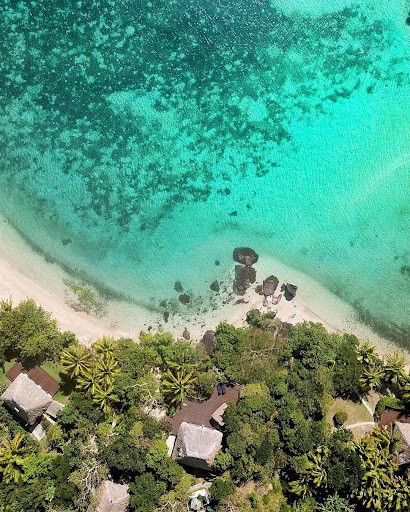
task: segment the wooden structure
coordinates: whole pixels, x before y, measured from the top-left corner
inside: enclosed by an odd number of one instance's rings
[[[23,366],[21,362],[16,362],[8,372],[7,372],[6,376],[12,383],[21,373],[27,374],[30,379],[38,385],[45,391],[53,397],[58,391],[60,387],[59,383],[49,374],[43,369],[37,365],[31,368],[27,368]]]
[[[209,428],[213,428],[212,419],[213,414],[224,404],[237,403],[239,399],[240,388],[227,386],[225,395],[218,395],[216,386],[210,399],[200,402],[192,401],[186,399],[180,408],[172,418],[172,434],[175,435],[178,433],[180,426],[183,422],[204,426]]]

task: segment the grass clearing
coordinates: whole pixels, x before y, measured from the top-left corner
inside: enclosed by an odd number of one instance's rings
[[[327,416],[327,420],[333,427],[333,417],[336,412],[343,411],[348,415],[348,417],[344,425],[345,426],[357,423],[364,422],[369,422],[373,421],[373,417],[371,415],[361,402],[354,402],[337,398],[333,402],[328,411]]]
[[[8,386],[10,383],[9,379],[6,376],[6,374],[15,363],[16,361],[16,359],[12,359],[14,360],[8,361],[4,364],[5,371],[0,370],[0,390],[1,388],[2,390],[3,386]]]

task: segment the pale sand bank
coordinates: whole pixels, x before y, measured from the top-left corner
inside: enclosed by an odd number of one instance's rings
[[[268,311],[263,305],[263,298],[254,291],[255,285],[271,274],[278,276],[280,282],[292,282],[298,286],[296,298],[288,302],[283,296],[279,304],[269,306],[281,320],[294,324],[305,320],[322,323],[329,331],[353,333],[362,339],[369,339],[377,346],[380,353],[390,352],[396,348],[393,344],[379,337],[366,326],[356,321],[354,310],[309,277],[274,260],[263,255],[255,266],[257,273],[257,282],[243,297],[244,303],[235,305],[231,303],[188,320],[174,316],[165,324],[161,315],[135,305],[111,301],[107,308],[107,315],[102,318],[75,311],[66,303],[64,279],[69,277],[61,268],[54,264],[46,262],[42,256],[32,251],[4,219],[0,219],[0,298],[12,297],[15,303],[28,298],[32,298],[57,319],[61,329],[73,331],[83,343],[88,343],[103,335],[126,336],[137,339],[140,332],[151,327],[155,330],[159,326],[180,338],[186,326],[193,340],[199,340],[206,330],[215,328],[220,321],[226,321],[236,326],[245,325],[246,313],[253,308]]]

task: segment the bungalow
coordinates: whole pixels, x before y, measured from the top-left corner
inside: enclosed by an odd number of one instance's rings
[[[215,458],[222,445],[222,440],[223,436],[221,432],[210,428],[189,423],[182,422],[178,431],[173,451],[173,458],[184,465],[208,471],[211,470]]]
[[[11,410],[16,412],[28,425],[33,425],[36,421],[47,409],[53,401],[52,396],[45,391],[41,387],[28,377],[27,373],[20,373],[11,384],[4,392],[0,398]]]
[[[117,484],[106,479],[97,490],[95,497],[95,507],[90,509],[89,512],[92,510],[96,512],[126,512],[129,502],[128,486],[124,484]]]

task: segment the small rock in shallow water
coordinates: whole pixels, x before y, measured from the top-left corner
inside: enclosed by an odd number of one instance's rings
[[[168,321],[170,314],[168,311],[165,311],[163,314],[164,321],[167,322],[168,322]]]
[[[66,238],[62,240],[62,244],[65,246],[69,244],[69,242],[70,244],[72,240],[70,238]]]
[[[179,301],[183,304],[187,304],[190,303],[190,296],[187,294],[181,294],[179,297]]]
[[[183,287],[180,281],[176,281],[174,286],[175,290],[179,293],[182,293],[183,291]]]
[[[220,261],[219,260],[215,260],[215,262],[214,262],[216,266],[220,266]]]
[[[212,282],[210,286],[210,289],[215,292],[219,292],[220,290],[220,286],[217,280],[216,280]]]

